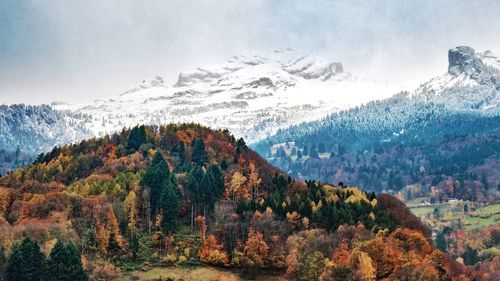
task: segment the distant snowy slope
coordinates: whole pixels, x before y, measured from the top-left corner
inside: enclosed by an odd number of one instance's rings
[[[317,121],[303,123],[280,131],[275,135],[266,139],[255,146],[259,151],[265,155],[273,144],[291,141],[307,143],[341,144],[352,149],[361,149],[385,142],[426,142],[434,138],[438,139],[447,135],[461,135],[481,133],[489,133],[494,134],[500,132],[500,58],[489,51],[482,53],[476,53],[472,48],[463,46],[450,49],[448,53],[449,67],[446,73],[423,84],[412,92],[404,92],[387,99],[369,103],[363,106],[331,114],[327,117]]]
[[[95,135],[102,135],[119,130],[124,126],[132,126],[136,124],[163,124],[169,122],[198,122],[213,128],[226,128],[239,137],[244,137],[250,144],[274,133],[279,129],[306,121],[316,120],[333,112],[352,107],[374,100],[388,97],[397,92],[397,88],[384,84],[360,80],[345,72],[341,64],[321,57],[309,56],[299,56],[292,51],[284,50],[253,56],[235,56],[224,63],[196,69],[179,75],[177,82],[172,86],[165,85],[161,76],[132,87],[117,97],[95,101],[87,104],[63,104],[53,105],[56,109],[92,115],[92,122],[86,126]]]
[[[86,128],[91,119],[89,115],[78,113],[65,112],[56,110],[49,106],[45,105],[41,106],[15,105],[8,106],[4,105],[0,105],[0,149],[4,149],[8,151],[14,151],[18,145],[23,151],[36,153],[47,150],[56,144],[66,143],[70,143],[81,140],[91,135],[91,132]]]
[[[423,84],[414,92],[409,95],[412,98],[435,102],[443,103],[450,107],[457,109],[479,109],[500,108],[500,96],[498,92],[500,89],[500,57],[489,51],[482,53],[476,53],[471,47],[461,46],[449,50],[448,55],[449,65],[448,72],[429,81]]]

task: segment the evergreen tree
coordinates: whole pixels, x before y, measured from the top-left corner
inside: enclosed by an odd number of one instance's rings
[[[0,247],[0,281],[5,281],[5,272],[6,262],[5,251],[3,247],[1,245]]]
[[[320,153],[324,153],[326,152],[326,148],[324,143],[320,143],[318,147],[318,152]]]
[[[445,237],[443,233],[439,233],[436,237],[436,247],[442,251],[445,252],[447,251],[447,245]]]
[[[227,162],[225,159],[223,159],[220,164],[220,168],[225,171],[228,167],[228,163]],[[499,186],[500,188],[500,183]]]
[[[208,155],[205,149],[205,146],[203,141],[201,138],[197,138],[193,140],[192,145],[193,149],[192,154],[192,161],[196,164],[201,166],[205,164],[208,160]]]
[[[201,188],[201,182],[203,178],[204,174],[203,170],[199,166],[195,166],[190,172],[188,175],[187,183],[186,185],[186,189],[192,202],[197,203],[201,201],[203,197],[202,191]]]
[[[311,149],[309,154],[310,158],[320,159],[319,158],[319,156],[317,151],[314,146]]]
[[[133,127],[129,135],[127,142],[127,149],[132,152],[138,150],[141,145],[147,143],[146,134],[146,129],[144,125],[140,126]]]
[[[120,252],[121,248],[118,242],[118,237],[117,239],[116,233],[112,232],[109,235],[108,242],[107,251],[111,256],[115,256],[116,255]]]
[[[210,179],[211,187],[210,185],[211,192],[215,193],[215,196],[217,199],[221,197],[224,191],[224,176],[220,168],[216,165],[211,165],[208,169],[206,174]]]
[[[6,279],[10,281],[41,281],[45,279],[46,267],[45,257],[36,241],[31,240],[29,237],[25,237],[21,242],[13,246],[11,254],[7,263],[6,272]]]
[[[238,158],[242,151],[246,151],[248,148],[243,138],[239,138],[236,143],[236,153]]]
[[[132,255],[132,260],[135,261],[136,261],[138,257],[138,253],[140,249],[140,244],[138,236],[138,234],[130,236],[130,240],[128,246],[129,251]]]
[[[163,214],[161,223],[163,230],[166,234],[170,234],[176,230],[177,224],[177,220],[179,213],[179,199],[177,193],[177,189],[175,185],[170,181],[166,181],[162,189],[160,206]]]
[[[191,203],[191,229],[194,230],[194,222],[195,214],[197,214],[198,205],[203,195],[201,193],[201,181],[204,175],[203,171],[200,166],[196,165],[189,173],[187,178],[186,189],[190,199]]]
[[[82,265],[81,260],[80,254],[76,246],[71,242],[66,245],[58,239],[58,241],[52,250],[50,254],[50,259],[48,263],[48,281],[84,281],[88,280],[88,276],[84,270]]]
[[[489,190],[489,185],[486,175],[483,173],[481,177],[481,182],[483,185],[483,192],[487,192],[488,188]]]
[[[297,159],[301,159],[302,157],[302,153],[299,149],[297,152]]]
[[[463,255],[464,263],[464,264],[472,266],[476,264],[479,260],[478,256],[478,252],[476,249],[469,247],[471,246],[466,246],[466,248]]]
[[[179,167],[180,166],[184,165],[185,161],[185,146],[184,142],[180,141],[173,145],[172,152],[171,151],[172,156],[177,158],[179,162],[178,163]]]
[[[143,178],[141,180],[141,185],[150,188],[150,199],[151,217],[154,217],[159,207],[159,200],[160,202],[162,188],[167,181],[172,181],[172,175],[171,175],[167,164],[160,151],[157,151],[153,158],[153,159]]]

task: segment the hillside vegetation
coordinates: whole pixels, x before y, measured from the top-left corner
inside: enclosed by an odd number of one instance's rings
[[[157,126],[139,126],[113,135],[56,148],[49,153],[40,155],[33,164],[10,173],[0,179],[0,244],[2,264],[1,280],[102,280],[123,279],[133,271],[169,266],[187,266],[210,265],[235,270],[248,278],[258,278],[264,272],[277,272],[291,280],[448,280],[452,278],[494,280],[496,258],[475,270],[452,260],[429,242],[429,230],[398,200],[390,195],[369,193],[357,188],[310,181],[302,183],[280,172],[247,147],[243,139],[237,140],[226,131],[216,131],[194,124]]]

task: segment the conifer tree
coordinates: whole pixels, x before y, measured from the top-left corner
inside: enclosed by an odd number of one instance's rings
[[[50,259],[48,262],[48,281],[84,281],[88,280],[88,276],[84,270],[82,265],[81,260],[80,254],[76,246],[71,242],[66,245],[59,240],[58,241],[52,250],[50,254]]]
[[[153,158],[151,163],[144,176],[141,180],[141,185],[149,188],[150,201],[151,217],[155,217],[157,211],[159,207],[159,203],[161,196],[162,187],[163,187],[166,181],[173,180],[171,175],[167,164],[160,151],[157,151]]]
[[[309,154],[310,158],[314,158],[319,159],[319,157],[317,149],[316,149],[314,145],[311,149]]]
[[[45,257],[36,241],[31,240],[29,237],[25,237],[21,242],[13,246],[11,254],[7,263],[6,272],[6,279],[10,281],[42,281],[45,279],[46,267]]]
[[[173,145],[171,154],[179,160],[178,165],[180,166],[184,165],[185,161],[185,147],[184,142],[180,141]]]
[[[1,245],[0,248],[0,281],[4,281],[5,279],[5,270],[6,262],[5,251],[3,247]]]
[[[132,152],[138,150],[141,145],[147,142],[146,135],[146,130],[144,125],[140,126],[133,127],[128,138],[127,143],[127,149]]]
[[[121,248],[120,248],[117,237],[116,233],[113,232],[109,234],[107,251],[109,254],[113,256],[119,253]]]
[[[200,166],[197,165],[189,172],[186,186],[186,190],[189,196],[191,203],[191,230],[194,230],[194,222],[195,214],[197,214],[198,206],[200,201],[202,197],[201,190],[201,182],[203,178],[204,173]]]
[[[170,181],[166,181],[164,184],[161,195],[161,199],[160,206],[163,214],[161,223],[163,230],[166,234],[170,234],[176,230],[177,224],[177,219],[179,212],[179,199],[177,193],[176,186]]]
[[[208,160],[208,155],[205,149],[205,145],[202,139],[198,138],[193,140],[192,145],[193,148],[192,153],[192,161],[196,164],[201,166],[205,164]]]

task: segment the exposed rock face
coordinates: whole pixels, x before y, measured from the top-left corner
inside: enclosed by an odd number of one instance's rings
[[[121,94],[121,96],[137,92],[142,90],[147,89],[154,87],[166,87],[166,86],[162,77],[161,76],[157,76],[153,79],[141,81],[143,82],[139,84],[130,88]]]
[[[483,67],[483,64],[480,59],[476,56],[475,51],[473,48],[466,46],[461,46],[449,50],[448,55],[449,65],[448,69],[448,73],[455,75],[459,75],[462,73],[470,74],[471,78],[477,78],[481,72]]]
[[[341,63],[328,61],[312,56],[305,56],[307,57],[302,57],[289,64],[284,67],[284,70],[291,74],[300,76],[306,79],[316,79],[327,80],[339,74],[344,73],[343,67]],[[348,75],[347,73],[344,74]]]
[[[223,73],[219,73],[210,71],[205,69],[198,68],[196,71],[188,73],[180,73],[177,81],[175,85],[174,83],[174,87],[180,87],[189,86],[198,83],[209,82],[213,80],[221,77]]]

